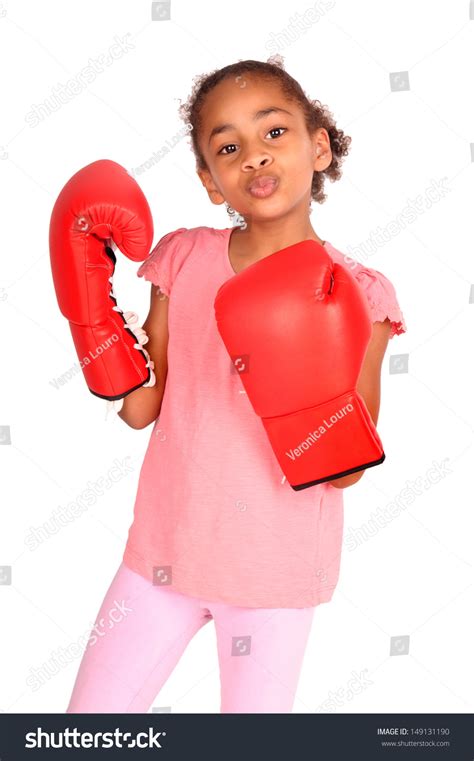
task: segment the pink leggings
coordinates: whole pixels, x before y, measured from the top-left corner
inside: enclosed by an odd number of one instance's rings
[[[155,585],[122,563],[119,568],[105,596],[84,652],[66,713],[146,713],[194,635],[211,619],[215,621],[221,686],[221,712],[258,713],[291,712],[304,654],[315,608],[247,608],[203,600],[178,593],[167,586]]]

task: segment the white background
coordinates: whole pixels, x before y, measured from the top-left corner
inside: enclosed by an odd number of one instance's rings
[[[0,286],[2,381],[0,422],[4,445],[0,447],[1,497],[0,566],[12,566],[2,570],[0,590],[0,709],[5,712],[65,712],[80,661],[70,650],[88,631],[123,554],[141,465],[151,430],[134,431],[116,417],[105,418],[105,403],[90,394],[80,373],[58,390],[50,382],[75,364],[76,356],[68,325],[57,308],[49,261],[48,228],[52,205],[68,177],[93,160],[110,157],[130,170],[142,164],[183,127],[176,108],[189,96],[193,77],[245,58],[267,60],[274,35],[287,33],[297,13],[319,8],[322,17],[279,48],[287,68],[309,95],[328,105],[338,125],[354,139],[339,182],[327,185],[328,201],[313,205],[312,223],[319,236],[392,280],[409,330],[390,342],[384,362],[379,430],[387,460],[345,491],[345,541],[339,583],[331,603],[317,607],[294,708],[297,712],[466,712],[472,710],[472,401],[472,263],[473,23],[468,2],[340,0],[330,7],[302,2],[170,2],[171,19],[151,20],[151,2],[6,2],[0,6],[1,91],[0,180],[2,231]],[[188,140],[184,137],[168,155],[137,177],[153,211],[156,240],[172,229],[202,225],[229,227],[225,206],[212,206],[198,178]],[[219,673],[213,624],[198,632],[154,703],[155,710],[219,712]],[[112,467],[116,458],[130,462],[133,470],[110,488],[86,512],[31,549],[24,543],[33,526],[38,528]],[[30,111],[51,96],[54,87],[77,77],[91,58],[108,52],[118,36],[133,44],[81,92],[32,127],[26,120]],[[146,318],[150,287],[134,275],[138,266],[121,256],[113,285],[120,305]],[[383,527],[373,522],[410,482],[427,479],[434,462],[445,463],[445,472]],[[27,682],[33,671],[45,673],[60,649],[67,660],[35,690]],[[364,259],[364,245],[376,231],[385,235],[372,255]],[[418,210],[409,222],[402,214],[411,203]],[[349,540],[357,529],[362,537],[355,550]],[[405,75],[409,89],[398,89]],[[338,694],[339,705],[325,702]]]

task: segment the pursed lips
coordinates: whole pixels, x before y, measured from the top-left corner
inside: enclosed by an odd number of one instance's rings
[[[279,182],[279,178],[274,175],[262,175],[253,178],[247,185],[247,191],[254,197],[267,197],[275,190]]]

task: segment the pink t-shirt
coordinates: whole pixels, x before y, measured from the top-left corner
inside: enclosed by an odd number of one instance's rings
[[[175,591],[203,599],[247,607],[298,608],[313,606],[330,600],[338,580],[343,530],[343,491],[327,482],[295,492],[284,478],[260,420],[250,404],[216,327],[213,302],[219,286],[235,274],[227,252],[232,228],[218,229],[203,226],[189,229],[180,228],[163,236],[136,273],[158,286],[169,298],[168,374],[160,415],[155,421],[140,474],[133,519],[123,558],[126,565],[146,578],[165,581]],[[367,298],[374,321],[391,318],[391,337],[407,330],[392,284],[382,273],[346,260],[328,241],[324,246],[334,260],[346,266],[355,276]]]

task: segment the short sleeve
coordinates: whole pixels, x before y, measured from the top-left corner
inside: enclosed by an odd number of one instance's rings
[[[334,261],[346,267],[352,274],[361,287],[367,299],[373,321],[384,321],[388,318],[391,324],[390,338],[406,332],[407,328],[404,317],[398,302],[395,288],[389,279],[382,273],[372,268],[366,267],[350,257],[343,254],[329,244],[328,251]]]
[[[174,281],[189,251],[187,228],[179,228],[166,234],[160,239],[147,258],[141,265],[137,271],[137,276],[142,277],[160,287],[160,289],[166,296],[170,295],[171,289]]]

